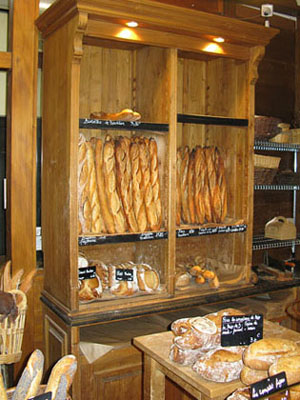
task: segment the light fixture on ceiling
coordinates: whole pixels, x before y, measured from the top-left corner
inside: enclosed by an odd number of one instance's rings
[[[135,21],[128,21],[130,22],[126,22],[126,25],[129,27],[134,28],[138,26],[138,23]]]
[[[219,43],[224,43],[225,41],[226,40],[222,37],[217,37],[213,38],[213,41]]]

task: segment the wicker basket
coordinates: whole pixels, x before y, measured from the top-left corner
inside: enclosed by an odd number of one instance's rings
[[[277,126],[282,122],[279,118],[263,116],[255,116],[255,139],[258,140],[264,140],[266,141],[273,137],[278,133],[280,133],[281,129]]]
[[[8,293],[11,293],[16,296],[18,309],[18,315],[15,321],[11,322],[9,318],[5,318],[0,324],[0,364],[9,364],[18,362],[20,360],[22,353],[22,345],[24,329],[26,313],[27,305],[27,299],[25,293],[19,290],[12,290]]]
[[[267,185],[272,183],[274,178],[277,173],[278,168],[281,158],[279,157],[274,157],[255,154],[254,155],[254,183],[257,185]]]

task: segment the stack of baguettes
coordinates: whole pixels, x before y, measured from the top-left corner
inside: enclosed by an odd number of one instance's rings
[[[177,149],[177,176],[176,199],[176,223],[178,227],[181,223],[189,224],[220,223],[224,221],[227,213],[227,192],[224,162],[217,147],[205,147],[197,146],[191,150],[186,145]]]
[[[158,164],[157,145],[154,138],[138,137],[130,138],[121,136],[113,139],[108,134],[104,141],[99,138],[92,137],[89,141],[85,139],[84,135],[80,134],[79,141],[78,195],[79,207],[79,234],[92,233],[117,233],[155,231],[160,229],[162,224],[162,213]]]

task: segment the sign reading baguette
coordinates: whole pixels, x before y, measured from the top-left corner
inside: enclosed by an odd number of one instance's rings
[[[268,396],[276,392],[281,391],[286,388],[287,388],[287,381],[285,372],[281,372],[275,375],[274,375],[262,380],[255,383],[250,386],[251,399],[254,400],[260,399],[260,398]]]
[[[223,347],[230,346],[241,346],[248,345],[254,342],[263,338],[263,314],[253,314],[249,315],[244,315],[238,316],[234,315],[222,316],[221,337],[221,344]]]
[[[49,392],[42,394],[29,399],[30,400],[52,400],[52,392]]]

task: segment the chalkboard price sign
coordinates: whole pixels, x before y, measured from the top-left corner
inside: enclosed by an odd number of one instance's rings
[[[29,399],[30,400],[52,400],[52,392],[49,392],[42,394]]]
[[[118,281],[133,281],[134,279],[134,270],[132,269],[123,269],[117,268],[116,270],[115,279]]]
[[[285,372],[280,372],[280,373],[262,380],[255,383],[250,386],[251,399],[254,400],[260,399],[260,398],[271,395],[273,393],[281,391],[287,387],[287,383],[286,376]]]
[[[87,267],[79,268],[78,274],[79,273],[78,279],[81,280],[92,279],[96,277],[96,267],[95,266],[91,266]]]
[[[230,346],[241,346],[248,345],[254,342],[263,338],[263,314],[251,314],[253,315],[229,316],[222,316],[221,339],[221,344],[223,347]]]

